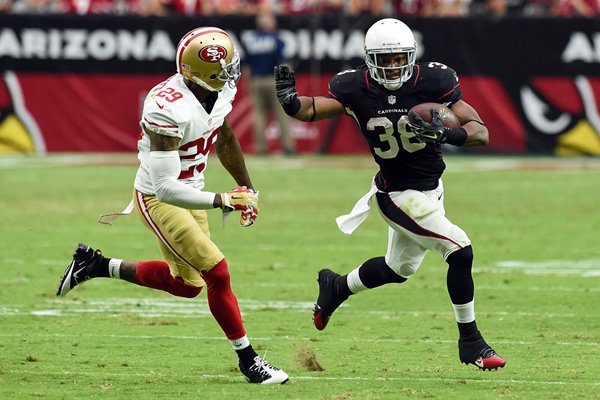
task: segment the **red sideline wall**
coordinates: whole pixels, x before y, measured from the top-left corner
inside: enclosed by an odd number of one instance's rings
[[[187,19],[47,16],[41,17],[0,15],[0,65],[3,75],[0,85],[0,154],[20,139],[18,148],[34,152],[104,152],[135,151],[142,100],[150,88],[174,72],[172,53],[181,35],[202,22],[197,19]],[[490,146],[475,151],[512,153],[600,155],[600,25],[589,20],[515,19],[494,20],[476,19],[444,20],[417,19],[407,21],[416,34],[420,60],[432,60],[445,63],[458,71],[464,98],[478,110],[491,132]],[[297,87],[301,94],[327,94],[327,81],[337,72],[362,63],[362,37],[374,19],[365,17],[351,19],[331,16],[314,18],[281,18],[279,22],[289,58],[297,71]],[[311,124],[293,122],[293,133],[299,152],[364,153],[368,151],[352,118],[345,117]],[[252,103],[247,92],[246,81],[242,78],[230,120],[245,151],[253,152]],[[244,42],[253,39],[253,18],[231,17],[208,22],[228,29],[243,54]],[[272,120],[267,130],[271,151],[279,150],[276,123]],[[536,33],[541,31],[549,32],[543,37]]]

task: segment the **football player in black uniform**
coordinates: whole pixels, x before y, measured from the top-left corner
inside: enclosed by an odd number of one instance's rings
[[[286,64],[275,67],[275,82],[278,98],[287,114],[300,121],[317,121],[346,113],[356,120],[380,169],[374,179],[371,190],[360,199],[350,214],[336,218],[341,231],[349,234],[368,216],[373,195],[380,213],[389,226],[388,250],[385,256],[371,258],[344,277],[326,268],[318,273],[319,293],[313,312],[314,325],[320,330],[325,328],[332,314],[350,295],[390,283],[403,283],[416,272],[428,249],[436,252],[448,263],[447,284],[459,330],[459,359],[466,364],[472,364],[482,369],[498,369],[507,362],[486,343],[476,325],[474,307],[474,286],[472,275],[473,252],[468,235],[445,216],[441,176],[445,168],[441,150],[442,142],[457,146],[478,146],[488,144],[488,131],[475,109],[463,100],[457,75],[451,68],[438,62],[416,63],[416,45],[412,31],[399,20],[389,18],[380,20],[371,26],[365,36],[366,66],[338,73],[330,80],[328,96],[299,96],[295,87],[295,74]],[[416,114],[412,124],[406,116],[411,107],[424,102],[442,103],[449,106],[463,125],[457,129],[445,129],[436,110],[432,111],[432,122],[426,122]]]

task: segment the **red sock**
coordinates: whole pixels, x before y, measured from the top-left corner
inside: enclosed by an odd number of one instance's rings
[[[222,259],[214,268],[202,275],[207,284],[207,295],[209,307],[214,317],[230,341],[243,337],[246,333],[243,324],[237,300],[231,289],[230,282],[230,275],[228,269],[226,260]]]
[[[197,287],[186,285],[181,277],[173,277],[170,272],[168,264],[163,261],[141,261],[136,270],[136,283],[142,286],[162,290],[180,297],[192,298],[198,295],[203,287]]]

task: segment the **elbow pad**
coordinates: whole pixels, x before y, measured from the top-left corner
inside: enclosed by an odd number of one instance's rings
[[[150,151],[149,156],[149,170],[155,194],[159,201],[188,209],[209,209],[214,208],[213,202],[214,202],[215,193],[200,191],[193,188],[179,181],[178,178],[181,172],[181,163],[177,150],[171,151]]]

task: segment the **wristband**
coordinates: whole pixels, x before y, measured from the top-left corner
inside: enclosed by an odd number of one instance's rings
[[[282,104],[282,106],[287,115],[292,116],[296,114],[297,114],[301,107],[301,103],[298,97],[296,95],[294,98],[290,103],[286,104]]]
[[[465,129],[461,127],[461,128],[452,129],[444,128],[445,139],[446,137],[445,143],[457,146],[463,146],[468,138],[468,135]]]
[[[313,113],[312,117],[309,122],[314,122],[314,121],[316,117],[315,99],[313,96],[312,98],[312,107]]]

